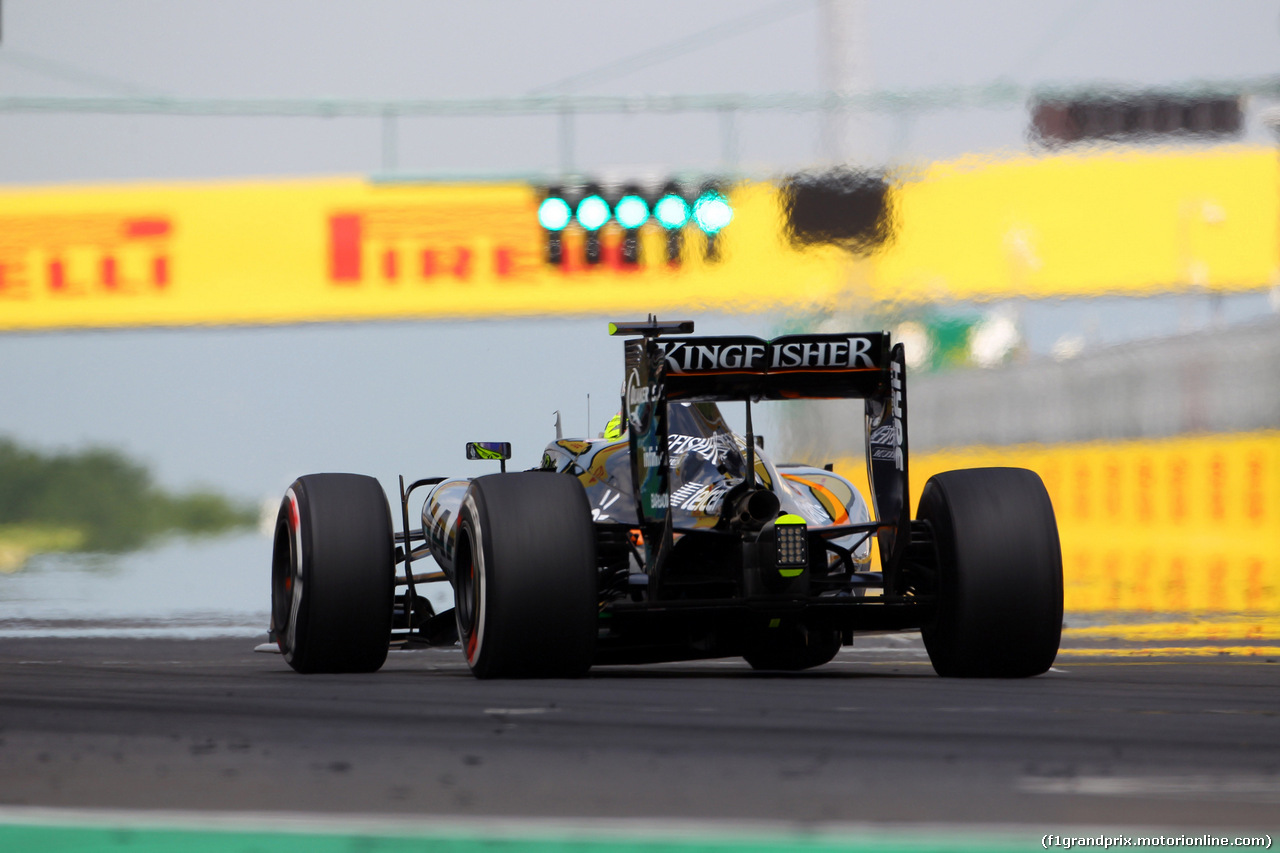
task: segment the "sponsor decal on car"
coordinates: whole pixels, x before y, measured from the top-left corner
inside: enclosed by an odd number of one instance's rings
[[[890,363],[890,409],[891,421],[875,428],[871,431],[868,443],[871,447],[871,457],[875,460],[893,461],[896,470],[900,471],[904,468],[902,410],[902,393],[901,365],[895,360]]]
[[[755,343],[699,344],[659,341],[657,345],[670,372],[682,373],[731,370],[740,370],[748,372],[762,372],[767,362],[767,346],[762,342]]]
[[[874,369],[873,340],[865,336],[825,336],[803,337],[789,336],[771,341],[749,338],[706,339],[696,342],[671,340],[654,342],[665,363],[669,373],[676,374],[720,372],[766,373],[772,371]]]
[[[650,388],[642,384],[637,370],[632,370],[627,380],[626,395],[626,400],[628,407],[635,407],[650,402]]]
[[[589,450],[592,446],[590,441],[563,439],[556,442],[556,444],[575,456],[577,456]]]
[[[890,364],[891,405],[893,420],[894,438],[893,449],[894,453],[893,458],[896,470],[902,471],[905,463],[903,451],[904,438],[902,403],[903,398],[901,373],[903,369],[896,357]]]
[[[771,368],[826,369],[875,368],[871,355],[872,342],[868,337],[848,337],[843,340],[792,340],[771,342]]]
[[[725,496],[731,488],[721,484],[709,484],[687,483],[673,493],[671,499],[674,506],[679,509],[689,512],[697,512],[707,514],[717,514]]]
[[[621,494],[615,491],[606,489],[600,496],[598,506],[592,508],[591,513],[593,522],[597,522],[610,519],[610,509],[621,499]]]
[[[674,460],[691,452],[717,465],[732,453],[741,451],[741,446],[734,435],[723,433],[717,433],[706,437],[675,434],[669,436],[668,444],[670,457]]]
[[[879,446],[892,447],[895,442],[896,431],[892,423],[875,428],[871,434],[870,441],[871,446]]]

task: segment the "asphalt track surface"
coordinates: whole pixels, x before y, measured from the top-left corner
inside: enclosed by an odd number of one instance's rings
[[[1054,831],[1076,825],[1275,830],[1280,821],[1280,665],[1275,658],[1161,659],[1068,655],[1043,677],[1019,681],[939,679],[913,643],[846,650],[830,665],[802,674],[755,673],[741,660],[595,669],[582,680],[475,681],[455,649],[394,650],[381,673],[358,676],[299,676],[278,655],[254,653],[254,639],[172,640],[0,639],[0,806],[465,817],[645,818],[820,823],[1019,825]]]

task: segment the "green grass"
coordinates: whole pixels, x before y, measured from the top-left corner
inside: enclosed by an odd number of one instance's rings
[[[482,853],[980,853],[1006,853],[1040,848],[1039,838],[1014,839],[962,834],[947,836],[910,833],[870,833],[864,837],[811,836],[804,834],[746,837],[731,832],[683,837],[672,835],[648,835],[642,831],[598,833],[541,831],[496,833],[443,831],[369,833],[344,831],[328,833],[253,831],[249,830],[17,825],[0,827],[0,848],[9,853],[230,853]]]

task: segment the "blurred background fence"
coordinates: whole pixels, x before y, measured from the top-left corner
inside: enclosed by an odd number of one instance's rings
[[[1274,616],[1280,612],[1280,431],[1253,432],[1043,445],[979,446],[913,452],[911,472],[914,501],[931,474],[959,467],[1012,465],[1033,468],[1043,477],[1055,508],[1063,550],[1065,606],[1068,612],[1133,611],[1164,613],[1227,613]],[[861,460],[844,460],[836,468],[866,481]]]
[[[1272,318],[1250,324],[1105,349],[1068,359],[1045,358],[988,369],[922,375],[909,384],[913,492],[916,497],[931,474],[958,467],[1014,465],[1039,471],[1054,502],[1063,547],[1067,610],[1280,614],[1280,412],[1280,322]],[[866,480],[860,456],[848,457],[850,427],[861,420],[860,406],[833,404],[816,407],[789,424],[792,440],[815,455],[839,458],[846,473]]]

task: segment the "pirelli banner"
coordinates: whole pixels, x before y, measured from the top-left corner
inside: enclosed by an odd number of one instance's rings
[[[375,183],[360,177],[180,184],[0,189],[0,330],[200,324],[269,324],[317,321],[809,308],[866,300],[988,299],[1201,289],[1244,290],[1270,286],[1277,278],[1277,163],[1272,150],[1231,148],[1197,152],[1065,156],[937,165],[892,176],[884,240],[858,253],[819,241],[797,240],[777,185],[758,181],[727,188],[734,218],[716,237],[715,252],[698,229],[687,226],[679,263],[668,263],[668,236],[653,222],[638,230],[640,264],[622,264],[621,232],[607,225],[601,235],[600,264],[585,264],[579,230],[563,232],[563,266],[545,264],[546,234],[537,222],[538,189],[526,184]]]
[[[799,253],[784,248],[778,234],[775,193],[768,184],[740,186],[731,194],[737,215],[720,237],[720,260],[704,261],[700,233],[690,227],[681,264],[666,264],[664,234],[646,227],[641,235],[644,263],[623,267],[615,250],[621,235],[605,230],[602,264],[586,266],[572,230],[565,235],[567,264],[555,268],[544,263],[545,235],[537,220],[538,191],[526,184],[379,184],[353,177],[316,180],[0,191],[0,328],[25,329],[91,326],[281,323],[402,318],[454,318],[760,306],[830,297],[839,289],[844,268],[838,249]]]

